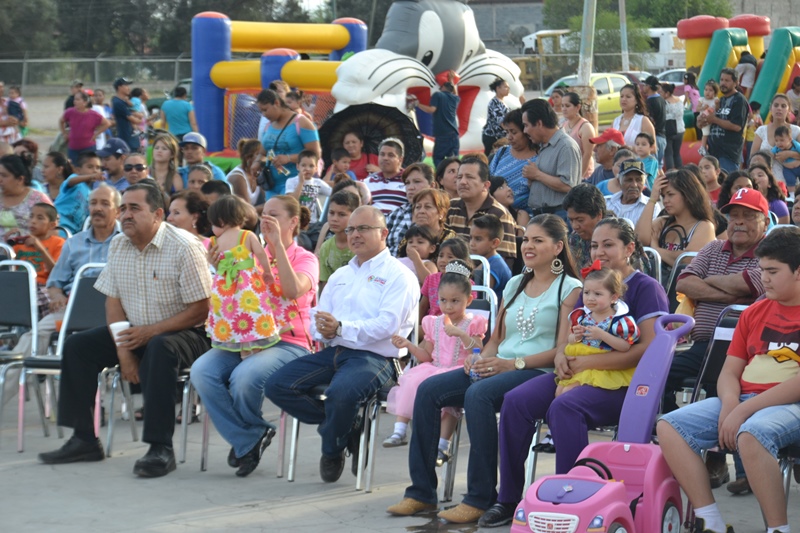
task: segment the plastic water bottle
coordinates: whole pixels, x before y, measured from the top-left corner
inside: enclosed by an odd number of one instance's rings
[[[472,383],[479,381],[482,377],[474,368],[475,363],[481,360],[481,348],[474,348],[472,353],[469,357],[470,361],[470,367],[469,376]]]

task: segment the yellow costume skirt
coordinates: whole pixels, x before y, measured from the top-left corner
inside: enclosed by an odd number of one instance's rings
[[[623,370],[608,370],[590,369],[579,372],[569,379],[563,380],[556,379],[559,386],[566,386],[575,384],[588,385],[609,390],[615,390],[624,387],[628,387],[631,383],[635,368]],[[581,356],[608,353],[608,351],[601,348],[592,347],[582,343],[569,343],[565,349],[565,355],[570,356]]]

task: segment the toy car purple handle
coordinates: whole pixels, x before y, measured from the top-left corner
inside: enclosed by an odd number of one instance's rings
[[[694,319],[688,315],[678,314],[671,314],[669,315],[664,315],[658,318],[655,324],[655,333],[657,338],[659,334],[665,333],[674,337],[676,341],[682,337],[689,334],[693,328],[695,323]],[[677,329],[667,330],[664,326],[675,323],[683,323],[683,325]]]
[[[620,417],[617,440],[621,442],[644,444],[650,442],[653,428],[678,340],[691,331],[695,323],[693,317],[677,314],[658,317],[654,325],[655,336],[638,363],[626,395]],[[668,330],[664,327],[674,323],[683,324],[676,329]]]

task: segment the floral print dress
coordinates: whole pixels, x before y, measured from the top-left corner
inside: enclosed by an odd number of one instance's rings
[[[206,328],[211,341],[212,347],[234,352],[263,350],[277,343],[280,339],[281,324],[284,320],[277,321],[273,314],[270,293],[274,292],[263,279],[262,269],[244,243],[249,232],[241,231],[238,245],[220,254],[220,261],[213,282],[209,313]],[[211,246],[215,245],[215,238],[211,238]]]

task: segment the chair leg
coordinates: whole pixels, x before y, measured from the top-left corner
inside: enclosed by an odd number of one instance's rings
[[[56,415],[58,408],[58,394],[53,375],[48,375],[45,382],[49,384],[49,391],[51,391],[50,397],[51,413],[51,418],[55,425],[58,438],[63,440],[63,428],[58,423]]]
[[[370,412],[372,416],[372,421],[370,427],[370,431],[368,439],[369,458],[366,469],[366,474],[365,493],[371,493],[374,473],[374,468],[376,461],[379,422],[382,403],[376,401],[373,408]]]
[[[181,411],[182,415],[181,426],[181,438],[182,442],[179,461],[181,463],[185,463],[186,459],[188,438],[188,429],[190,413],[189,407],[192,402],[192,392],[193,390],[190,379],[186,379],[184,383],[182,399],[182,404]]]
[[[457,465],[458,454],[463,421],[464,417],[462,411],[462,415],[458,420],[456,428],[452,438],[448,452],[450,456],[449,460],[443,464],[442,468],[443,488],[441,501],[446,502],[452,501]]]
[[[525,469],[525,481],[523,493],[523,498],[528,489],[533,482],[535,476],[538,453],[534,448],[540,443],[540,436],[543,420],[541,419],[535,421],[535,425],[534,432]]]
[[[359,451],[356,481],[356,490],[360,491],[363,487],[365,467],[367,462],[367,451],[368,447],[367,438],[369,434],[369,429],[372,425],[371,410],[377,403],[377,397],[371,397],[365,404],[362,411],[363,425],[359,441]]]
[[[132,414],[134,411],[134,405],[130,387],[130,383],[124,380],[120,380],[121,388],[126,403],[128,408],[132,439],[134,442],[138,442],[138,430],[136,424],[135,418]]]
[[[208,459],[209,437],[209,432],[210,416],[207,410],[204,411],[203,418],[202,434],[201,455],[201,472],[205,472],[207,469]]]
[[[24,408],[27,385],[26,380],[27,375],[24,366],[20,370],[18,400],[18,430],[17,441],[18,452],[23,452],[24,448]],[[4,365],[0,371],[0,403],[4,396],[4,390],[6,374],[11,365]],[[0,428],[2,423],[2,405],[0,404]]]
[[[109,402],[107,408],[108,416],[107,420],[108,428],[107,433],[106,456],[111,458],[111,454],[115,421],[114,411],[115,407],[115,394],[117,387],[121,386],[121,373],[119,372],[114,373],[109,398]]]
[[[284,474],[285,453],[286,443],[286,431],[287,413],[282,409],[279,420],[279,429],[277,457],[277,477],[282,478]]]
[[[292,428],[289,453],[289,458],[288,475],[287,479],[289,482],[293,482],[295,477],[295,471],[297,455],[297,452],[299,437],[300,422],[296,418],[292,418]]]
[[[21,367],[20,376],[24,375],[24,369],[21,362],[14,362],[12,363],[8,363],[0,366],[0,430],[2,430],[2,422],[3,404],[5,389],[5,384],[7,372],[12,368],[17,367]],[[22,396],[24,401],[24,393]],[[21,378],[20,381],[24,381]]]
[[[792,458],[788,456],[781,461],[780,465],[783,478],[783,482],[785,495],[785,502],[788,509],[790,493],[790,489],[793,466],[793,462]]]
[[[43,432],[45,437],[49,437],[49,426],[45,414],[45,410],[44,401],[42,395],[41,387],[39,386],[39,382],[35,379],[32,383],[34,390],[41,421],[43,428]]]

